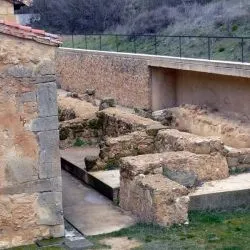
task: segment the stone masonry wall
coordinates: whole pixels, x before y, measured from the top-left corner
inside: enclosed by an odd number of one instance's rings
[[[127,55],[122,56],[113,54],[108,55],[106,54],[97,54],[94,52],[90,52],[82,50],[66,49],[60,48],[57,53],[57,68],[58,80],[63,89],[83,94],[88,89],[96,89],[96,97],[100,99],[107,97],[113,97],[119,104],[130,107],[145,108],[151,108],[151,91],[149,87],[150,81],[150,70],[147,64],[147,60],[141,59],[136,59]]]
[[[63,236],[64,230],[62,208],[62,188],[59,152],[58,113],[56,95],[55,70],[54,62],[55,48],[42,44],[5,35],[0,35],[0,142],[0,249],[21,245],[29,244],[38,239]]]

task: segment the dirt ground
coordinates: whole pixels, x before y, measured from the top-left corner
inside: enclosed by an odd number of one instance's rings
[[[73,109],[75,112],[76,116],[80,118],[84,118],[88,119],[94,117],[96,112],[98,111],[98,107],[96,107],[90,103],[83,100],[78,99],[70,97],[67,97],[67,92],[60,90],[58,90],[58,106],[63,109]]]
[[[118,238],[109,238],[105,239],[100,242],[101,243],[105,245],[110,246],[112,250],[128,250],[133,249],[142,245],[143,244],[138,241],[133,239],[131,240],[126,237],[122,237]]]

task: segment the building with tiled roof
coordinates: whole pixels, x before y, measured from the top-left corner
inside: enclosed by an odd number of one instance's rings
[[[29,6],[31,5],[33,1],[31,0],[0,0],[0,20],[10,21],[15,22],[16,20],[15,13],[15,9],[19,9],[22,6]]]
[[[21,38],[28,40],[32,40],[37,42],[49,45],[60,46],[61,42],[58,36],[53,34],[48,33],[43,30],[34,29],[30,27],[26,26],[23,26],[13,22],[3,21],[5,20],[0,20],[0,33],[16,37]]]

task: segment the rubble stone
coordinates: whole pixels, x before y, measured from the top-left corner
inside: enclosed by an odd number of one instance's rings
[[[100,104],[99,109],[100,111],[111,107],[115,107],[116,106],[115,104],[115,100],[112,98],[104,98],[106,99],[102,99]]]
[[[189,191],[185,187],[180,185],[177,183],[172,181],[160,174],[152,175],[151,174],[144,176],[137,176],[133,179],[121,178],[120,197],[120,206],[124,209],[131,212],[136,215],[141,222],[148,223],[158,224],[162,226],[169,226],[176,224],[184,223],[188,221],[188,208],[189,200],[188,196]]]
[[[108,159],[120,159],[121,157],[130,156],[136,156],[136,155],[152,153],[154,152],[154,137],[147,135],[147,133],[141,131],[138,131],[125,135],[117,137],[108,137],[104,139],[104,142],[102,148],[101,146],[101,151],[100,156],[104,161],[108,161]]]
[[[199,136],[192,134],[184,132],[179,131],[174,129],[169,129],[167,130],[163,130],[159,131],[159,132],[156,139],[156,147],[159,152],[170,151],[187,151],[192,152],[198,154],[209,154],[215,152],[222,152],[224,148],[224,146],[219,137],[207,137]]]
[[[147,118],[141,117],[134,114],[122,111],[117,108],[108,108],[104,110],[97,113],[97,116],[102,120],[103,128],[104,135],[109,136],[115,137],[133,132],[139,130],[144,130],[150,125],[156,124],[160,125],[160,123]]]
[[[183,151],[178,152],[169,152],[136,156],[132,157],[126,157],[121,159],[121,176],[125,176],[127,178],[132,178],[137,175],[142,174],[146,175],[149,173],[153,173],[157,170],[162,169],[165,174],[167,174],[167,170],[178,172],[187,172],[192,177],[191,173],[197,174],[197,178],[196,182],[201,182],[205,181],[223,179],[229,177],[229,171],[227,163],[225,157],[218,153],[213,153],[212,155],[200,154],[196,154],[189,152]],[[175,175],[172,174],[170,177]]]

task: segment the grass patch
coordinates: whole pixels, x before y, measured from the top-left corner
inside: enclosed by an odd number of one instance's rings
[[[108,171],[110,170],[114,170],[119,169],[119,161],[116,159],[109,159],[106,164],[104,169]]]
[[[237,211],[239,212],[229,213],[224,212],[220,213],[213,212],[209,213],[202,213],[198,212],[190,214],[190,224],[186,225],[174,226],[170,228],[164,228],[156,225],[138,224],[129,228],[113,233],[105,235],[90,237],[88,239],[96,244],[92,249],[103,249],[100,240],[111,237],[128,237],[128,239],[136,239],[143,243],[142,246],[136,249],[158,250],[173,249],[203,249],[234,250],[245,250],[250,249],[250,211]]]
[[[77,138],[74,143],[73,146],[76,147],[83,147],[89,145],[89,143],[85,141],[80,138]]]

